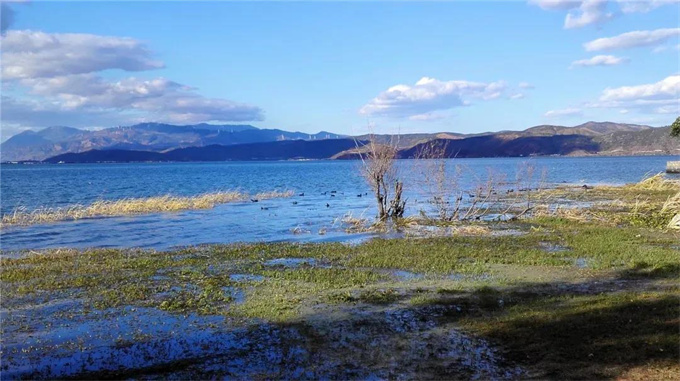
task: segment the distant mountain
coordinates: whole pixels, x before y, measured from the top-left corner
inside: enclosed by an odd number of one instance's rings
[[[543,125],[540,129],[529,132],[508,132],[452,139],[439,138],[419,143],[411,147],[401,149],[398,154],[400,158],[414,158],[433,146],[443,151],[444,157],[457,158],[476,157],[510,157],[560,155],[580,156],[593,155],[673,155],[680,154],[680,139],[670,138],[670,127],[654,128],[645,126],[633,127],[624,127],[620,130],[606,134],[591,129],[590,135],[573,134],[563,133],[571,128],[563,127],[562,134],[544,135]],[[359,156],[355,147],[347,151],[336,154],[335,159],[354,159]],[[601,132],[609,127],[602,126]]]
[[[74,128],[61,126],[54,126],[38,131],[27,130],[15,135],[0,145],[0,154],[3,161],[8,160],[37,160],[54,154],[55,151],[60,151],[54,147],[60,147],[59,142],[77,138],[80,134],[88,132]]]
[[[289,132],[277,129],[261,129],[248,125],[216,125],[202,124],[183,126],[154,123],[144,123],[126,127],[117,127],[94,131],[87,131],[64,127],[51,127],[38,132],[26,131],[11,138],[1,145],[2,160],[9,161],[51,159],[65,153],[77,154],[83,152],[89,153],[81,157],[89,161],[224,160],[283,160],[299,158],[315,159],[322,158],[345,159],[357,157],[355,138],[359,141],[369,140],[368,134],[348,139],[341,135],[322,131],[316,134]],[[428,142],[440,142],[459,157],[482,157],[548,155],[597,155],[680,154],[680,140],[669,138],[667,128],[654,128],[649,126],[606,122],[590,122],[572,127],[548,125],[535,126],[523,131],[506,131],[468,135],[448,132],[394,135],[374,135],[379,143],[398,142],[401,157],[411,157]],[[295,141],[315,141],[334,140],[326,145],[322,154],[316,151],[321,146],[301,144]],[[161,157],[136,152],[164,153]],[[69,160],[80,161],[79,156],[68,155]],[[112,150],[116,152],[104,154],[96,152]],[[126,152],[135,152],[126,158]]]
[[[652,127],[643,125],[627,124],[607,122],[595,122],[591,121],[586,123],[572,127],[557,126],[551,125],[542,125],[529,128],[523,132],[524,135],[535,136],[568,135],[573,135],[596,136],[604,135],[616,132],[633,132],[651,129]]]
[[[629,132],[624,131],[620,131],[605,135],[598,136],[593,138],[594,142],[598,143],[600,149],[598,154],[615,156],[620,155],[680,155],[680,139],[671,137],[670,134],[670,127],[663,127],[661,128],[652,128]]]
[[[77,153],[92,150],[116,149],[160,152],[185,147],[199,147],[211,145],[231,145],[284,140],[298,140],[338,139],[344,136],[324,131],[314,134],[287,131],[276,129],[261,129],[248,125],[219,125],[201,124],[184,126],[155,123],[144,123],[131,126],[116,127],[93,131],[76,129],[67,127],[50,127],[38,132],[26,131],[12,137],[0,146],[1,161],[40,160],[66,152]]]
[[[64,162],[71,163],[124,162],[165,161],[225,161],[236,160],[240,161],[261,160],[328,159],[336,153],[356,146],[357,142],[353,139],[325,139],[308,141],[300,140],[293,140],[235,145],[226,146],[218,145],[184,148],[163,152],[123,150],[92,150],[80,153],[68,153],[59,155],[46,159],[45,162],[52,163]]]
[[[434,145],[444,152],[443,156],[452,158],[495,157],[511,157],[561,155],[579,156],[590,155],[665,155],[680,154],[680,140],[669,137],[669,127],[662,128],[645,128],[629,131],[621,131],[593,136],[574,134],[512,136],[505,134],[492,134],[460,138],[456,136],[451,138],[444,136],[399,149],[398,158],[415,158],[426,148]],[[358,159],[357,145],[362,146],[367,140],[344,139],[304,140],[289,140],[224,146],[216,145],[182,148],[161,152],[126,150],[92,150],[80,153],[70,153],[54,156],[44,161],[51,163],[65,162],[70,163],[155,161],[223,161],[325,159]]]

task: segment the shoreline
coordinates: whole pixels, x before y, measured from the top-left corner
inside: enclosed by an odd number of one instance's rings
[[[98,161],[90,162],[86,161],[80,162],[71,162],[55,163],[43,161],[12,161],[0,162],[0,165],[51,165],[74,164],[142,164],[146,163],[153,164],[167,163],[171,164],[188,163],[258,163],[281,162],[316,162],[357,161],[361,159],[343,158],[336,159],[328,158],[319,159],[307,158],[300,159],[280,159],[234,160],[194,161]],[[446,158],[450,160],[489,159],[521,159],[544,158],[606,158],[629,157],[680,157],[680,148],[676,154],[668,153],[655,153],[643,154],[637,153],[616,155],[608,154],[559,155],[538,155],[516,156],[490,156]],[[397,158],[398,161],[404,161],[419,160],[413,158]]]

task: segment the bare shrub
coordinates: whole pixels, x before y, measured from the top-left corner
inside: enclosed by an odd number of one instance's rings
[[[452,163],[447,150],[447,142],[433,141],[422,146],[415,156],[415,164],[422,180],[420,184],[423,192],[434,207],[438,220],[448,222],[454,221],[477,220],[484,218],[517,218],[529,212],[532,208],[534,194],[538,192],[544,187],[546,172],[542,173],[541,179],[537,180],[535,167],[530,163],[526,162],[521,163],[516,172],[515,182],[506,182],[506,176],[489,167],[485,177],[479,176],[471,172],[466,174],[465,168],[456,164],[454,168],[447,168],[447,162]]]
[[[378,212],[378,220],[384,221],[390,218],[398,218],[403,217],[406,201],[402,196],[403,192],[403,182],[400,178],[395,163],[396,157],[398,150],[398,141],[393,140],[387,144],[381,144],[377,143],[374,136],[371,136],[368,143],[364,146],[365,150],[357,148],[362,162],[361,170],[363,176],[373,191],[377,202]]]

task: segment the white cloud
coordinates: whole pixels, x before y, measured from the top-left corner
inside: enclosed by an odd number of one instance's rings
[[[527,82],[521,82],[517,85],[521,88],[524,89],[534,89],[535,87],[535,86]]]
[[[660,53],[668,51],[674,51],[672,50],[679,51],[680,49],[680,44],[678,44],[674,46],[665,45],[661,45],[656,47],[651,51],[654,53]]]
[[[22,30],[11,30],[2,39],[2,76],[4,80],[61,76],[65,75],[89,73],[110,69],[119,69],[127,71],[140,71],[161,68],[165,65],[160,61],[153,59],[151,52],[142,42],[131,38],[112,37],[87,34],[51,34],[38,31]]]
[[[601,101],[619,101],[642,100],[652,100],[677,99],[680,89],[680,75],[672,75],[656,83],[633,86],[626,86],[615,88],[608,88],[604,90],[600,98]]]
[[[664,106],[660,106],[653,109],[653,113],[658,114],[673,114],[677,115],[680,111],[680,103],[675,102],[677,103]]]
[[[615,13],[607,12],[608,5],[615,2],[606,0],[528,0],[528,3],[539,7],[544,10],[555,11],[568,11],[564,23],[564,29],[580,28],[589,25],[596,25],[601,24],[613,18]],[[680,0],[618,0],[616,2],[619,6],[620,10],[617,14],[625,14],[643,12],[647,12],[665,5],[676,4],[680,3]]]
[[[665,5],[678,4],[680,3],[680,0],[617,0],[620,4],[623,13],[645,13],[657,8]]]
[[[569,29],[578,28],[590,25],[595,25],[600,24],[612,18],[612,14],[606,12],[607,4],[607,0],[584,0],[580,5],[578,9],[567,14],[565,19],[564,26],[565,29]]]
[[[94,74],[80,74],[50,78],[25,79],[19,82],[29,89],[29,93],[37,97],[31,104],[36,111],[41,111],[37,104],[51,105],[50,111],[93,113],[101,117],[118,112],[122,110],[141,115],[145,115],[147,119],[187,123],[194,123],[206,121],[246,121],[263,119],[262,110],[254,106],[223,99],[206,98],[198,94],[192,88],[164,78],[156,78],[148,80],[132,77],[114,81],[108,81]]]
[[[578,108],[566,108],[568,109],[553,110],[547,111],[544,115],[545,117],[550,118],[561,118],[566,117],[577,116],[582,115],[582,110]]]
[[[105,79],[96,72],[113,69],[131,72],[163,68],[163,63],[154,59],[150,50],[142,43],[134,39],[83,34],[51,34],[33,31],[9,31],[2,39],[2,66],[3,92],[2,117],[3,133],[7,133],[6,126],[41,127],[58,124],[85,127],[106,125],[127,124],[143,121],[186,123],[244,121],[263,120],[263,112],[259,107],[225,99],[204,97],[193,88],[162,77],[149,79],[134,77],[115,79]]]
[[[476,99],[489,100],[499,98],[504,92],[507,86],[504,81],[484,83],[460,80],[450,81],[441,81],[433,78],[423,77],[414,85],[398,85],[391,87],[377,96],[359,110],[360,114],[391,117],[415,117],[435,111],[449,109],[469,105],[469,99]]]
[[[667,28],[648,31],[634,31],[621,34],[617,36],[605,38],[601,38],[585,43],[584,47],[586,51],[593,51],[610,50],[631,48],[635,47],[652,46],[658,45],[673,37],[680,35],[680,28]]]
[[[629,60],[626,58],[617,57],[612,55],[598,55],[587,59],[577,60],[572,63],[570,67],[578,67],[601,66],[609,66],[618,65],[624,63]]]
[[[564,26],[565,29],[570,29],[583,27],[589,25],[594,25],[602,23],[612,18],[612,14],[607,12],[608,0],[529,0],[529,4],[536,5],[545,10],[554,10],[569,11],[565,17]]]
[[[508,98],[512,100],[515,100],[522,99],[526,96],[522,93],[517,93],[510,95]]]
[[[4,139],[23,130],[39,128],[54,125],[65,125],[90,128],[94,126],[101,126],[103,121],[108,126],[125,124],[137,117],[128,113],[93,109],[88,111],[63,109],[58,105],[47,102],[38,101],[31,99],[18,99],[3,95],[0,104],[2,116],[2,135]]]
[[[428,113],[415,115],[409,117],[409,120],[418,121],[432,121],[444,119],[446,118],[446,115],[445,115],[441,113],[432,112]]]
[[[529,0],[529,3],[536,5],[545,10],[567,10],[579,7],[581,3],[581,0]]]
[[[656,114],[680,113],[680,99],[677,98],[680,94],[680,75],[672,75],[664,79],[655,83],[632,86],[626,86],[615,88],[608,88],[603,91],[598,101],[587,103],[586,106],[592,108],[609,108],[627,110],[636,110],[643,113]]]

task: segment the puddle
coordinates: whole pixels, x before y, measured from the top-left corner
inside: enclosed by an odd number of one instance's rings
[[[446,279],[451,280],[457,281],[474,280],[487,280],[491,278],[492,277],[488,274],[484,273],[485,274],[474,275],[458,273],[454,273],[447,276],[446,275]]]
[[[545,251],[549,253],[555,253],[567,251],[569,250],[569,248],[564,246],[548,242],[539,242],[539,246]]]
[[[407,281],[423,279],[424,278],[424,274],[415,273],[403,270],[391,270],[390,269],[389,274],[394,277],[401,281]]]
[[[245,282],[252,281],[259,282],[264,280],[265,278],[264,276],[251,274],[232,274],[229,276],[230,280],[237,282]]]
[[[588,268],[589,266],[587,259],[583,258],[578,258],[574,261],[574,265],[579,268]]]
[[[514,229],[506,229],[502,230],[495,230],[492,232],[492,236],[519,236],[524,235],[527,233],[525,232],[520,230]]]
[[[304,265],[309,266],[314,266],[317,264],[317,260],[313,258],[279,258],[270,260],[264,262],[264,266],[277,266],[289,268],[296,268]]]
[[[242,289],[236,287],[228,286],[227,286],[222,288],[224,292],[228,294],[228,295],[234,300],[230,303],[234,305],[239,305],[244,303],[246,299],[246,292]]]

